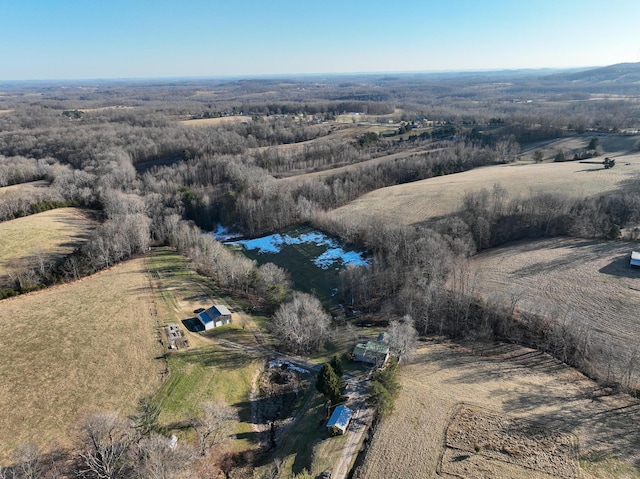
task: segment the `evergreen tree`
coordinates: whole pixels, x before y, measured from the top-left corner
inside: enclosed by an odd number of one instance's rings
[[[344,374],[344,370],[342,365],[341,358],[337,354],[332,357],[330,364],[338,378],[341,379]]]
[[[330,399],[333,405],[334,404],[338,403],[342,397],[340,387],[340,381],[333,368],[329,363],[325,363],[322,367],[318,378],[316,382],[316,389]]]

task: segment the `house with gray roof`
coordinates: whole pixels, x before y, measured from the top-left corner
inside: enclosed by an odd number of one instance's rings
[[[358,343],[355,347],[353,351],[354,360],[371,364],[377,367],[382,367],[388,360],[390,352],[388,346],[379,342],[373,341],[369,341],[366,343]]]
[[[197,314],[198,319],[206,331],[232,322],[232,316],[230,311],[224,305],[215,305],[210,308]]]

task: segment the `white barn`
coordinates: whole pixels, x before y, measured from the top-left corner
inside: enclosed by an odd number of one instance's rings
[[[633,266],[640,267],[640,252],[632,251],[631,256],[630,262],[630,266]]]
[[[223,305],[215,305],[210,308],[196,315],[198,319],[206,331],[232,322],[232,316],[230,311]]]

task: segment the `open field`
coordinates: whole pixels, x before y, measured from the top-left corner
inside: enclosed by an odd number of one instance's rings
[[[5,460],[19,443],[35,442],[46,448],[56,443],[62,446],[72,446],[77,437],[76,427],[84,414],[97,411],[115,411],[125,414],[133,413],[139,398],[152,393],[159,387],[164,363],[156,358],[161,352],[158,341],[154,302],[143,259],[135,259],[79,281],[0,301],[0,324],[4,332],[1,340],[0,384],[0,460]]]
[[[179,323],[191,346],[209,346],[213,343],[207,336],[219,337],[252,347],[259,346],[253,333],[256,327],[254,323],[255,319],[244,312],[242,305],[234,298],[224,293],[216,287],[214,282],[190,268],[186,259],[178,253],[169,248],[155,248],[147,258],[147,266],[151,279],[151,283],[157,298],[158,315],[162,326],[172,323]],[[233,324],[209,331],[206,336],[190,331],[184,326],[184,321],[188,321],[197,315],[193,312],[199,308],[208,308],[215,304],[222,304],[228,307],[232,314]]]
[[[36,262],[36,255],[43,255],[46,261],[69,254],[78,246],[84,242],[95,224],[82,209],[75,208],[61,208],[0,223],[0,241],[2,245],[0,252],[0,281],[7,275],[25,266],[34,266]]]
[[[625,395],[607,394],[585,377],[542,353],[514,345],[488,345],[474,353],[470,349],[451,343],[428,343],[419,350],[415,362],[400,369],[402,389],[393,414],[380,423],[357,478],[378,479],[394,477],[511,479],[594,478],[640,478],[640,437],[636,425],[640,417],[640,402]]]
[[[454,212],[458,209],[465,194],[485,188],[490,191],[494,184],[498,183],[505,188],[511,197],[522,196],[538,192],[554,192],[563,193],[573,197],[584,197],[624,189],[640,179],[640,153],[622,150],[594,158],[588,161],[603,161],[605,156],[615,157],[617,161],[615,168],[605,170],[602,165],[573,162],[534,164],[528,161],[479,168],[468,171],[375,190],[340,208],[335,210],[330,214],[348,221],[359,222],[362,217],[377,217],[387,221],[408,224],[417,223]]]
[[[477,276],[477,292],[485,298],[490,298],[507,305],[515,305],[516,309],[533,312],[552,317],[562,322],[575,331],[585,331],[590,339],[590,355],[593,356],[601,375],[606,375],[605,369],[613,368],[611,372],[619,379],[622,375],[622,369],[637,348],[637,341],[640,336],[640,319],[637,312],[640,307],[640,270],[629,267],[630,252],[634,244],[630,243],[559,238],[547,240],[520,242],[486,251],[473,257],[471,261]],[[640,377],[634,376],[628,379],[640,386]]]
[[[251,116],[241,115],[236,115],[232,116],[227,116],[215,118],[203,118],[199,119],[183,120],[179,123],[186,126],[217,126],[224,123],[244,122],[248,122],[252,120]]]
[[[33,200],[49,192],[49,181],[44,180],[35,181],[2,187],[0,187],[0,202],[17,199]]]

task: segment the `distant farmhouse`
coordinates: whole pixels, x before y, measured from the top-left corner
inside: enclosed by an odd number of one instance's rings
[[[335,409],[328,422],[326,425],[331,435],[345,434],[347,428],[351,419],[353,412],[351,409],[343,405],[338,405]]]
[[[232,316],[230,311],[223,305],[215,305],[210,308],[197,314],[197,318],[206,330],[212,329],[232,322]]]
[[[377,367],[383,367],[389,358],[389,347],[379,342],[369,341],[366,343],[360,343],[356,345],[353,351],[354,360],[371,364]]]
[[[632,251],[631,255],[630,264],[631,266],[640,267],[640,252]]]

